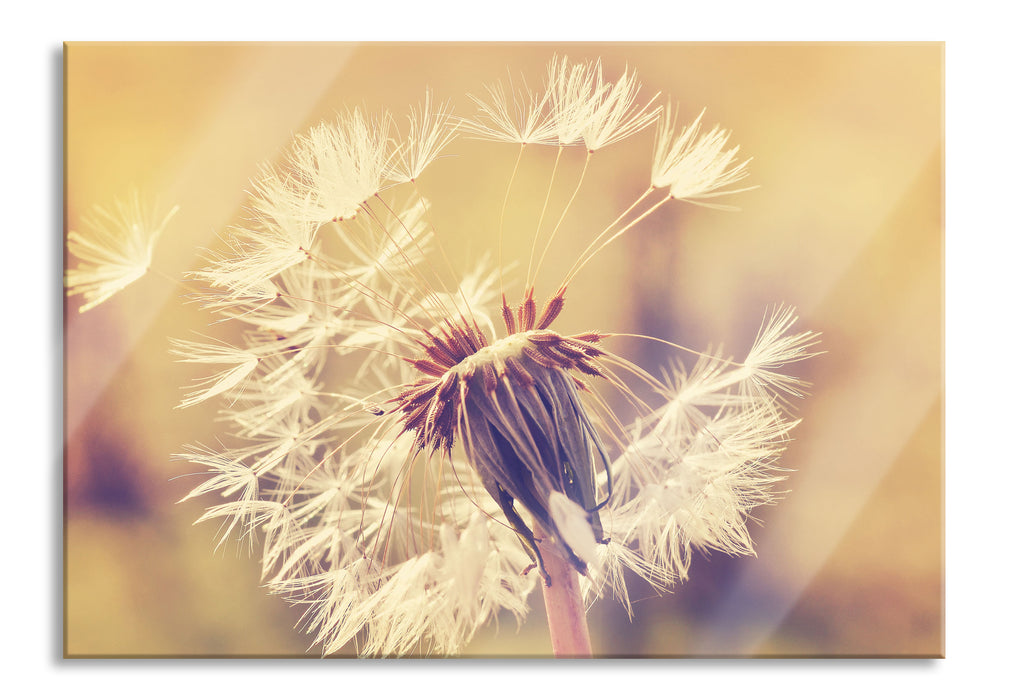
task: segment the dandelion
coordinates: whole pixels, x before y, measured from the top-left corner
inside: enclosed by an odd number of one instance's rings
[[[134,192],[126,201],[116,200],[114,210],[96,206],[92,212],[82,218],[83,232],[69,231],[67,239],[68,251],[82,262],[79,267],[67,271],[65,281],[69,296],[82,294],[86,302],[78,309],[82,313],[98,305],[145,275],[150,269],[154,246],[178,207],[174,207],[159,221],[141,201],[139,194]]]
[[[697,122],[674,141],[670,120],[660,126],[650,189],[589,241],[554,293],[537,301],[533,242],[523,292],[509,301],[501,264],[496,271],[485,261],[468,274],[438,273],[439,240],[417,181],[455,134],[428,96],[402,143],[390,136],[388,116],[370,120],[357,110],[314,128],[294,142],[288,170],[266,167],[255,183],[250,225],[232,228],[225,251],[211,255],[194,277],[211,288],[201,295],[205,309],[239,329],[239,343],[187,341],[175,344],[183,361],[225,366],[189,391],[183,405],[218,397],[230,435],[219,447],[190,446],[180,456],[206,469],[207,479],[188,498],[218,494],[225,502],[210,507],[203,519],[220,519],[222,537],[237,533],[247,542],[262,535],[262,577],[270,589],[303,608],[303,626],[326,656],[353,642],[363,655],[460,654],[478,629],[507,612],[522,621],[538,582],[544,594],[556,654],[590,656],[585,601],[611,594],[631,610],[626,577],[640,576],[661,592],[686,579],[693,551],[754,552],[746,525],[752,509],[773,502],[780,456],[796,423],[788,401],[801,395],[805,385],[783,368],[812,355],[815,333],[790,333],[796,314],[786,307],[772,308],[744,362],[684,349],[666,340],[624,334],[693,356],[692,367],[677,362],[657,377],[608,348],[616,333],[555,331],[580,270],[600,252],[670,201],[668,195],[635,216],[636,209],[660,188],[672,187],[688,201],[709,195],[742,176],[721,136],[697,139]],[[551,62],[543,98],[527,92],[510,103],[500,85],[476,102],[479,116],[459,122],[476,138],[560,147],[579,141],[591,150],[626,139],[655,120],[651,102],[636,107],[637,78],[626,71],[615,84],[603,81],[600,63]],[[580,189],[576,185],[547,243],[552,241]]]

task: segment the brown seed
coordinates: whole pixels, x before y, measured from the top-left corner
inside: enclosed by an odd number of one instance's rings
[[[549,300],[536,326],[539,329],[545,329],[555,320],[562,310],[564,303],[564,294],[567,288],[563,287]]]
[[[534,383],[534,379],[530,373],[518,363],[514,357],[507,357],[504,361],[510,376],[519,384],[523,386],[530,386]]]
[[[511,308],[507,303],[504,293],[502,295],[502,314],[508,335],[511,335],[515,333],[515,318]]]
[[[448,370],[448,367],[433,361],[425,359],[419,359],[415,360],[409,360],[407,361],[420,371],[431,376],[440,377]]]
[[[482,365],[482,372],[485,390],[488,394],[493,393],[497,385],[497,374],[490,365]]]
[[[425,349],[432,358],[448,367],[455,365],[464,358],[456,356],[448,345],[442,340],[425,329],[424,333],[431,344],[425,345]]]
[[[530,286],[522,305],[519,310],[519,324],[522,330],[527,331],[532,330],[535,322],[536,314],[536,304],[533,298],[533,290]]]

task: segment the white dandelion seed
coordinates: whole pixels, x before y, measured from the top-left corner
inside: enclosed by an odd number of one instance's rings
[[[319,224],[301,219],[296,216],[286,216],[274,211],[274,217],[264,216],[250,225],[228,230],[226,243],[231,249],[226,253],[218,253],[213,267],[201,272],[196,272],[192,276],[210,282],[219,288],[229,288],[234,295],[243,296],[269,283],[272,278],[290,268],[302,264],[313,250]]]
[[[151,208],[143,204],[138,193],[134,192],[128,199],[116,201],[113,211],[96,206],[91,213],[82,216],[83,231],[69,231],[67,238],[67,246],[70,253],[82,262],[78,267],[67,271],[65,280],[68,296],[82,294],[86,302],[78,309],[82,313],[96,306],[145,275],[150,269],[154,246],[170,220],[178,210],[177,205],[159,220],[152,212]]]
[[[365,203],[386,185],[393,152],[389,151],[391,119],[387,113],[370,120],[358,109],[310,129],[308,133],[296,138],[290,157],[291,173],[286,175],[274,168],[266,168],[256,185],[256,209],[265,216],[275,221],[296,220],[320,225],[327,222],[353,218]]]
[[[604,81],[601,61],[573,63],[566,57],[555,57],[549,65],[547,82],[558,140],[561,146],[581,142],[591,152],[620,141],[642,130],[656,119],[660,110],[651,106],[658,96],[654,96],[642,107],[635,103],[640,87],[636,73],[626,70],[614,84]]]
[[[190,363],[224,365],[227,367],[198,382],[180,403],[178,407],[188,407],[207,400],[235,388],[253,372],[260,362],[260,358],[256,353],[223,343],[201,343],[193,341],[174,340],[174,351],[179,357],[180,362]]]
[[[470,94],[470,99],[477,105],[477,117],[461,120],[460,125],[465,132],[477,138],[523,145],[556,143],[556,129],[554,121],[548,115],[548,94],[538,95],[526,86],[521,87],[511,84],[509,93],[501,82],[486,86],[487,98],[481,98]]]
[[[669,105],[657,135],[651,178],[652,186],[658,189],[668,189],[671,198],[697,203],[701,200],[727,195],[754,188],[729,190],[725,189],[745,178],[750,160],[737,162],[739,147],[726,148],[730,133],[717,127],[702,135],[700,122],[703,115],[703,111],[690,126],[682,128],[679,135],[675,134],[676,114]]]
[[[390,164],[388,178],[394,182],[413,182],[437,158],[454,138],[459,127],[459,123],[450,112],[446,102],[435,108],[432,102],[432,93],[428,91],[423,105],[419,108],[411,108],[408,117],[410,127],[408,135],[401,147],[395,153]]]
[[[555,128],[557,141],[561,145],[570,145],[582,142],[584,130],[597,114],[605,93],[597,83],[596,74],[588,62],[573,62],[566,56],[555,56],[548,65],[547,89],[550,100],[550,108]]]

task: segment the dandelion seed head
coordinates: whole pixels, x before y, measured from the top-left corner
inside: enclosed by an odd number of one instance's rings
[[[579,573],[586,598],[612,595],[630,609],[627,575],[640,577],[662,592],[687,577],[693,551],[753,552],[747,526],[752,509],[773,502],[778,460],[796,423],[783,396],[797,397],[804,386],[786,367],[811,355],[816,334],[791,331],[796,315],[786,306],[771,310],[744,362],[732,362],[714,350],[656,377],[610,350],[605,332],[561,333],[555,325],[569,301],[567,288],[584,263],[660,205],[624,225],[634,207],[596,235],[556,293],[538,304],[531,279],[518,302],[510,306],[504,291],[509,264],[487,255],[463,272],[441,266],[445,253],[418,179],[461,132],[477,138],[521,144],[584,145],[589,152],[620,142],[656,121],[655,98],[640,101],[638,76],[628,68],[612,83],[604,79],[601,62],[555,57],[547,67],[543,92],[499,83],[474,100],[476,115],[457,119],[427,93],[400,133],[389,115],[349,111],[296,137],[284,164],[263,166],[254,182],[247,220],[232,228],[194,277],[211,288],[198,296],[205,310],[230,326],[239,340],[182,340],[173,345],[179,360],[211,372],[188,389],[181,407],[217,398],[227,434],[217,447],[187,447],[182,455],[206,475],[188,497],[222,496],[200,520],[218,520],[221,535],[250,543],[260,535],[264,585],[303,609],[302,626],[325,655],[351,644],[363,655],[460,654],[477,630],[505,613],[524,620],[531,590],[551,580],[541,552],[545,548]],[[699,118],[678,134],[670,111],[659,124],[649,190],[668,189],[671,198],[697,202],[726,193],[747,171],[722,129],[701,133]],[[68,275],[68,285],[92,306],[143,274],[160,227],[135,226],[136,210],[105,217],[94,241],[71,233],[70,250],[88,264]]]

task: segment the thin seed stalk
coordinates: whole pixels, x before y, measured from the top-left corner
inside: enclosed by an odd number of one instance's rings
[[[541,552],[544,566],[551,579],[551,585],[547,586],[544,578],[542,587],[553,649],[556,658],[590,658],[592,654],[583,597],[581,593],[578,573],[566,559],[556,555],[550,547],[542,547]],[[534,523],[533,533],[537,539],[543,540],[546,534]]]

